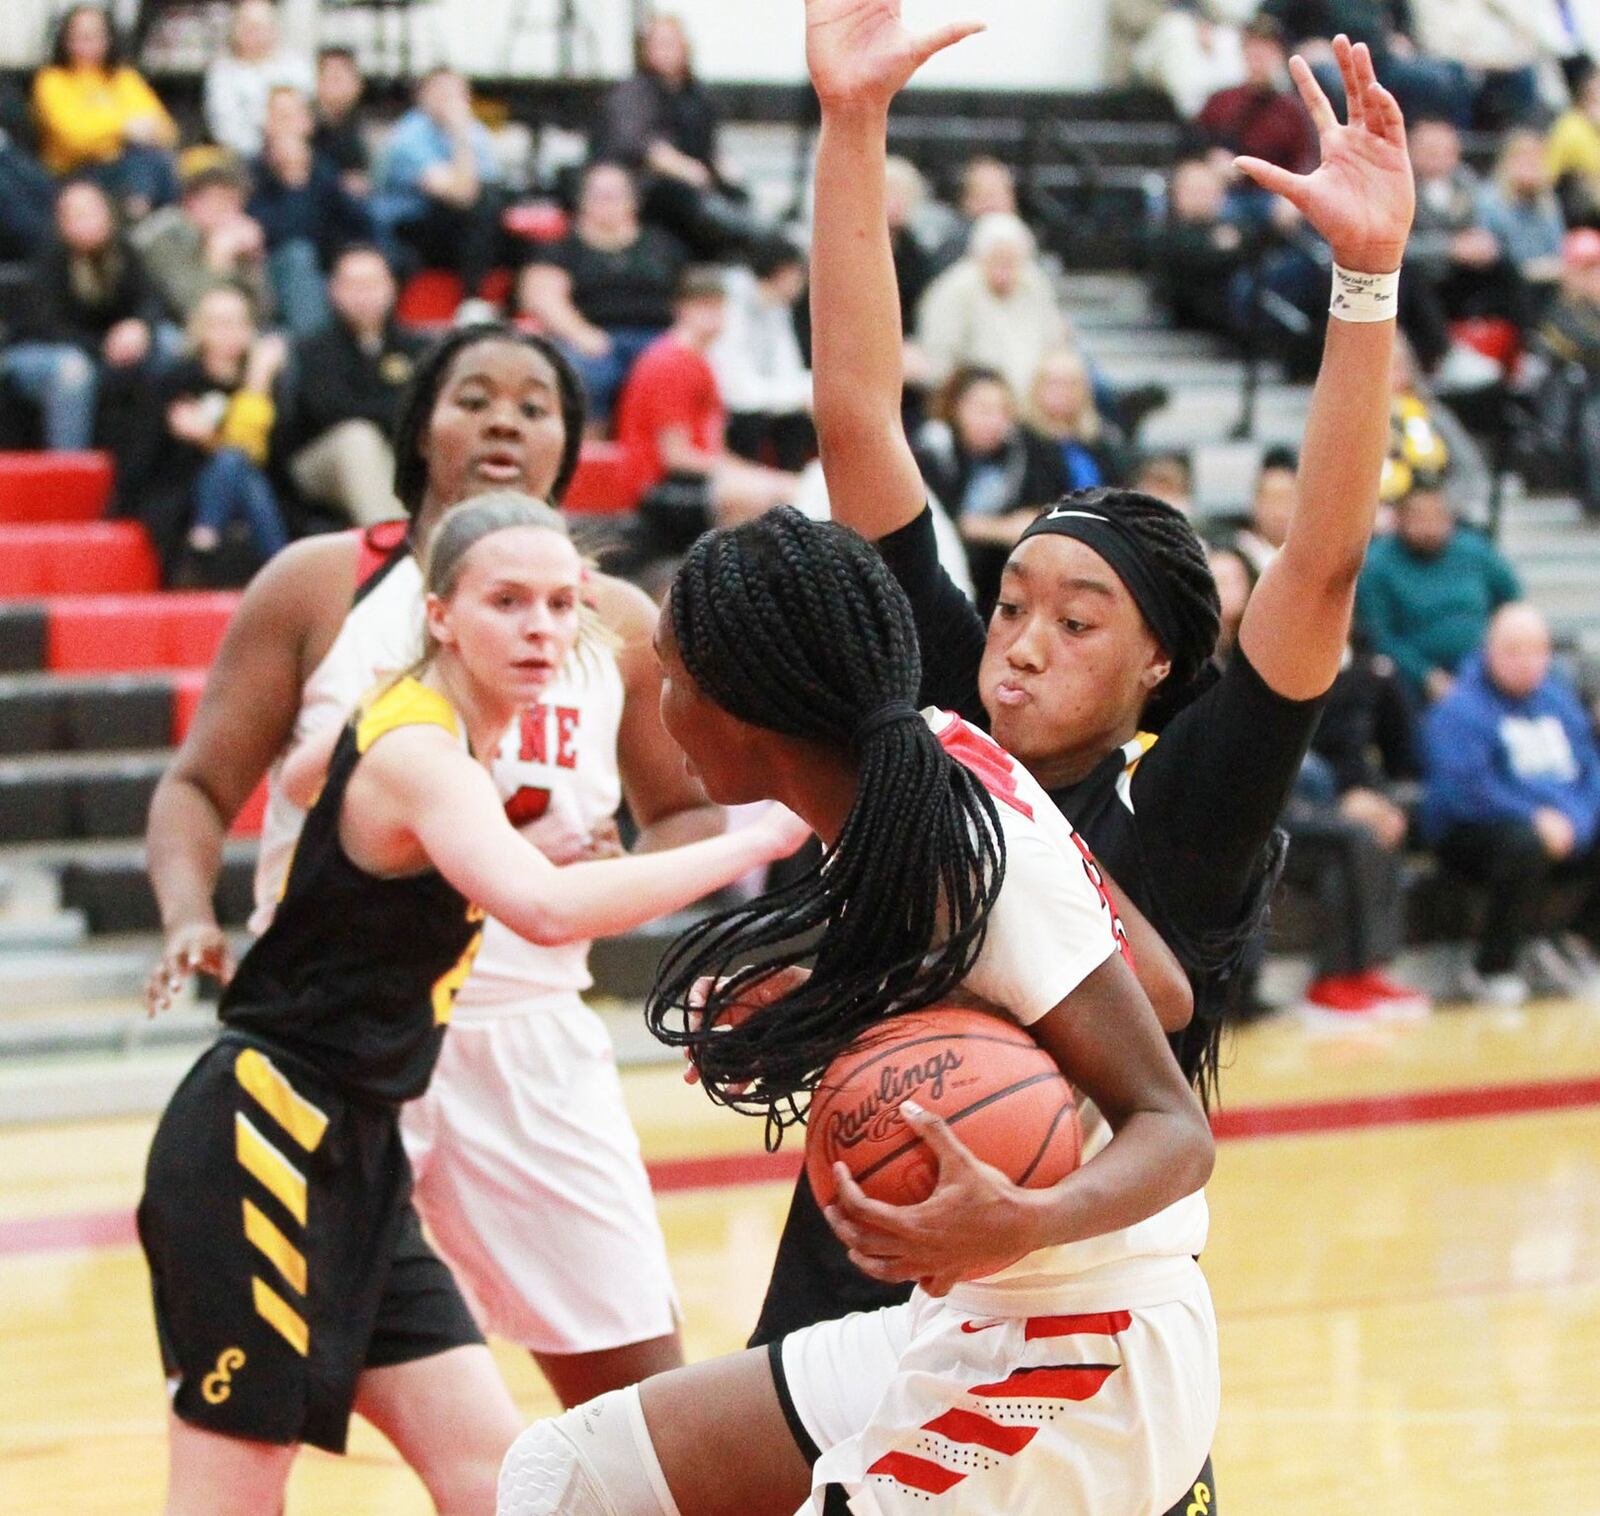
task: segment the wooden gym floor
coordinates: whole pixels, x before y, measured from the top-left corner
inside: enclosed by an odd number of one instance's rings
[[[1210,1246],[1204,1260],[1221,1318],[1225,1401],[1216,1452],[1221,1511],[1236,1516],[1298,1516],[1315,1512],[1438,1516],[1470,1509],[1536,1516],[1600,1514],[1600,1009],[1556,1003],[1509,1015],[1445,1010],[1422,1024],[1328,1036],[1279,1020],[1241,1035],[1226,1078]],[[0,1131],[0,1514],[17,1516],[80,1510],[110,1516],[159,1510],[164,1471],[164,1402],[142,1265],[129,1220],[152,1122],[143,1118]],[[792,1159],[761,1156],[759,1125],[715,1110],[667,1069],[629,1074],[629,1096],[657,1177],[694,1357],[735,1348],[753,1320],[784,1211]],[[408,1516],[429,1509],[419,1486],[375,1433],[358,1428],[347,1460],[303,1454],[291,1483],[291,1516]],[[534,1369],[506,1350],[500,1360],[530,1418],[553,1407]]]

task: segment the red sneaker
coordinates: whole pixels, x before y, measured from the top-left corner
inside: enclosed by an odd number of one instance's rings
[[[1423,1017],[1431,1011],[1431,998],[1419,990],[1400,984],[1381,969],[1372,968],[1357,977],[1380,1002],[1384,1014],[1395,1019],[1409,1019]]]
[[[1378,1019],[1385,1002],[1365,981],[1364,975],[1353,974],[1327,977],[1314,981],[1308,988],[1301,1008],[1303,1014],[1313,1019],[1349,1024]]]

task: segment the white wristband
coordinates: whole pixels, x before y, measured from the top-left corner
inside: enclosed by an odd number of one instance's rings
[[[1332,295],[1329,314],[1337,320],[1355,323],[1372,323],[1395,319],[1397,311],[1397,298],[1400,275],[1399,270],[1388,273],[1366,273],[1347,270],[1334,263],[1332,267]]]

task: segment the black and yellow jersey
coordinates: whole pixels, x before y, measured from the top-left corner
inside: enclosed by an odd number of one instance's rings
[[[382,694],[341,733],[331,758],[324,787],[306,820],[286,878],[283,896],[270,927],[247,953],[221,999],[220,1014],[224,1024],[315,1069],[338,1089],[361,1098],[397,1103],[417,1097],[428,1084],[455,994],[467,976],[481,936],[483,915],[436,871],[383,879],[358,868],[340,845],[339,824],[345,791],[361,758],[383,734],[407,725],[441,726],[466,743],[460,720],[444,696],[408,677]]]

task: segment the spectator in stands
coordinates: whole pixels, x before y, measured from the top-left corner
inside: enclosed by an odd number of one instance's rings
[[[519,281],[518,304],[558,342],[584,384],[593,423],[604,432],[618,394],[637,357],[672,324],[674,293],[688,259],[679,241],[661,228],[641,226],[636,189],[630,172],[620,164],[596,161],[583,174],[576,214],[567,235],[560,243],[537,245]]]
[[[1429,1010],[1428,997],[1391,977],[1388,968],[1400,951],[1405,921],[1403,852],[1410,824],[1407,809],[1420,768],[1411,704],[1392,661],[1354,644],[1332,687],[1283,821],[1291,840],[1288,874],[1314,892],[1326,930],[1319,934],[1316,966],[1302,1008],[1315,1017],[1342,1022],[1413,1017]]]
[[[39,153],[46,169],[58,176],[91,172],[121,203],[130,220],[176,198],[177,182],[172,156],[178,130],[163,104],[142,76],[124,61],[111,18],[99,5],[81,4],[70,7],[58,20],[49,64],[39,70],[33,81],[33,107],[39,135]]]
[[[1420,374],[1413,349],[1403,334],[1396,336],[1390,374],[1391,403],[1391,440],[1380,484],[1380,498],[1390,507],[1409,494],[1419,478],[1441,482],[1459,518],[1479,528],[1488,524],[1493,479],[1481,449],[1447,404],[1436,397]]]
[[[489,130],[474,117],[468,81],[454,69],[439,67],[424,75],[417,87],[414,107],[394,126],[381,160],[373,212],[386,232],[394,235],[425,267],[451,270],[460,278],[466,300],[473,301],[499,258],[502,171]],[[487,314],[476,305],[470,314]]]
[[[1255,156],[1296,173],[1309,171],[1318,161],[1317,139],[1307,112],[1288,76],[1282,27],[1268,16],[1259,16],[1251,20],[1241,35],[1245,82],[1212,94],[1194,123],[1209,145],[1233,155]]]
[[[1136,491],[1147,494],[1170,505],[1187,516],[1193,514],[1193,469],[1188,455],[1182,452],[1168,451],[1153,454],[1143,459],[1135,469],[1128,487]]]
[[[777,505],[794,502],[797,476],[731,456],[725,444],[726,413],[708,355],[724,327],[726,302],[719,273],[693,267],[685,273],[677,293],[673,326],[641,355],[622,392],[617,415],[617,434],[631,491],[639,498],[639,515],[651,539],[649,550],[659,556],[677,555],[706,528],[752,519]]]
[[[1502,142],[1493,179],[1483,192],[1482,220],[1496,238],[1517,276],[1522,302],[1516,313],[1520,327],[1536,325],[1556,288],[1560,275],[1565,218],[1548,169],[1543,137],[1528,128],[1509,132]]]
[[[36,258],[29,301],[21,315],[15,341],[0,353],[0,373],[41,410],[45,447],[54,450],[83,450],[94,444],[98,405],[105,389],[131,390],[155,356],[155,305],[149,285],[123,235],[116,210],[106,191],[92,179],[69,179],[56,195],[53,236]]]
[[[718,109],[694,73],[692,53],[684,24],[677,16],[659,13],[647,20],[634,37],[635,73],[606,94],[591,149],[593,157],[626,165],[642,178],[644,218],[669,229],[701,257],[720,256],[759,229],[740,202],[738,188],[724,172],[717,149]]]
[[[955,522],[966,545],[977,604],[985,616],[993,606],[1006,557],[1039,512],[1068,491],[1069,480],[1059,446],[1022,424],[1012,391],[998,370],[973,366],[958,370],[944,385],[934,406],[934,416],[915,437],[913,451],[929,490]]]
[[[1259,577],[1248,559],[1235,548],[1212,543],[1207,546],[1206,555],[1217,589],[1219,600],[1219,630],[1214,655],[1221,665],[1226,666],[1237,644],[1238,632],[1251,595]]]
[[[244,288],[261,320],[272,308],[266,261],[266,242],[261,226],[244,212],[250,179],[228,154],[198,149],[195,158],[185,157],[180,204],[157,211],[132,231],[132,240],[146,274],[162,303],[164,319],[184,328],[203,294],[220,284]]]
[[[374,246],[351,246],[336,257],[328,285],[333,317],[324,329],[295,343],[280,390],[280,410],[272,444],[299,492],[363,527],[401,514],[393,492],[394,458],[390,442],[402,394],[429,339],[395,322],[396,284],[386,261]]]
[[[1180,115],[1191,120],[1215,92],[1241,84],[1245,74],[1239,30],[1255,8],[1251,0],[1111,0],[1112,29],[1131,40],[1129,60],[1134,76],[1164,91]]]
[[[990,154],[977,154],[963,164],[956,184],[953,206],[938,200],[927,201],[921,208],[919,230],[933,260],[935,274],[943,272],[967,252],[973,226],[984,215],[1020,216],[1015,174],[1009,165]]]
[[[974,224],[967,254],[932,282],[924,296],[918,317],[917,342],[927,362],[927,382],[939,386],[959,368],[980,367],[999,370],[1013,394],[1026,394],[1043,355],[1070,340],[1069,328],[1047,274],[1038,262],[1036,242],[1026,225],[1014,215],[991,213]]]
[[[1089,366],[1079,351],[1071,346],[1063,346],[1043,356],[1029,391],[1026,421],[1034,433],[1057,444],[1067,490],[1091,489],[1122,484],[1132,466],[1133,452],[1117,425],[1101,414],[1096,403]]]
[[[1561,17],[1562,0],[1418,0],[1412,0],[1417,44],[1430,56],[1456,63],[1466,70],[1473,88],[1475,118],[1484,124],[1500,127],[1538,122],[1542,112],[1539,96],[1539,68],[1576,50]]]
[[[886,170],[886,206],[900,307],[903,333],[910,338],[923,295],[938,271],[933,249],[918,229],[919,214],[928,202],[927,185],[922,175],[910,161],[902,157],[889,157]],[[920,367],[917,373],[908,372],[908,382],[923,382]]]
[[[1497,608],[1520,597],[1520,586],[1511,567],[1481,532],[1458,524],[1449,501],[1436,481],[1422,477],[1398,504],[1394,534],[1374,540],[1358,585],[1356,618],[1368,645],[1394,661],[1412,694],[1433,702],[1448,693],[1464,660],[1481,647],[1491,616]]]
[[[1248,563],[1257,579],[1266,570],[1286,540],[1291,519],[1299,501],[1298,462],[1292,449],[1279,447],[1267,450],[1263,455],[1257,474],[1251,502],[1250,522],[1234,539],[1234,548]]]
[[[213,60],[205,71],[203,91],[204,117],[212,140],[247,162],[262,150],[269,94],[278,86],[291,86],[309,99],[314,89],[314,67],[309,59],[280,50],[277,12],[272,0],[239,0],[230,26],[226,52]]]
[[[1540,443],[1556,463],[1560,477],[1575,489],[1587,519],[1600,522],[1600,232],[1586,226],[1570,232],[1564,243],[1561,291],[1538,332],[1533,347],[1543,371],[1534,391]]]
[[[366,206],[349,195],[333,166],[315,156],[312,146],[313,119],[309,105],[298,92],[286,87],[274,91],[270,99],[267,130],[262,154],[254,166],[254,188],[246,208],[248,216],[260,225],[265,240],[267,268],[281,322],[293,336],[304,336],[321,328],[328,319],[326,273],[337,250],[348,242],[371,242],[375,230]]]
[[[1409,143],[1416,181],[1417,211],[1404,267],[1409,277],[1427,282],[1451,320],[1473,317],[1514,318],[1517,308],[1514,270],[1493,230],[1485,223],[1482,184],[1462,159],[1460,136],[1452,122],[1426,118],[1411,124]]]
[[[1464,70],[1459,64],[1420,55],[1410,32],[1410,0],[1263,0],[1260,13],[1281,24],[1289,47],[1306,58],[1341,118],[1345,112],[1344,87],[1332,54],[1331,39],[1341,33],[1368,45],[1378,79],[1394,93],[1407,119],[1429,116],[1450,120],[1463,128],[1471,124],[1471,89]]]
[[[1546,161],[1569,224],[1592,225],[1600,224],[1600,70],[1591,59],[1582,61],[1573,72],[1570,86],[1571,102],[1551,127],[1546,142]]]
[[[56,185],[30,150],[31,128],[19,96],[7,86],[0,83],[0,259],[31,261],[52,237]]]
[[[372,190],[370,149],[360,111],[365,84],[354,53],[348,48],[327,47],[318,53],[315,87],[315,125],[311,144],[319,157],[334,168],[348,194],[364,200]]]
[[[1177,326],[1234,337],[1233,292],[1244,273],[1249,255],[1244,228],[1228,208],[1226,179],[1217,165],[1198,157],[1176,164],[1169,179],[1167,219],[1157,237],[1153,260],[1156,294]]]
[[[285,547],[289,536],[264,468],[274,419],[272,388],[288,350],[281,336],[257,334],[248,299],[238,289],[214,288],[201,297],[188,326],[189,354],[165,375],[156,396],[164,427],[138,468],[138,508],[174,580],[193,584],[216,585],[219,554],[230,527],[237,521],[247,530],[256,563]]]
[[[797,472],[816,455],[816,435],[811,420],[812,377],[802,353],[795,324],[795,309],[805,291],[807,276],[805,255],[785,238],[774,236],[752,245],[744,267],[726,274],[727,311],[724,330],[708,354],[728,413],[727,439],[730,450],[743,458],[774,463],[781,470]]]
[[[1426,785],[1420,819],[1424,833],[1450,867],[1488,885],[1487,914],[1464,989],[1471,998],[1499,1005],[1517,1005],[1533,990],[1545,993],[1592,992],[1595,982],[1594,956],[1581,940],[1561,944],[1535,941],[1553,881],[1575,875],[1589,882],[1582,921],[1592,939],[1600,908],[1600,756],[1592,725],[1573,687],[1551,664],[1550,632],[1540,612],[1520,603],[1498,611],[1483,651],[1467,660],[1455,688],[1430,711],[1424,730]]]

